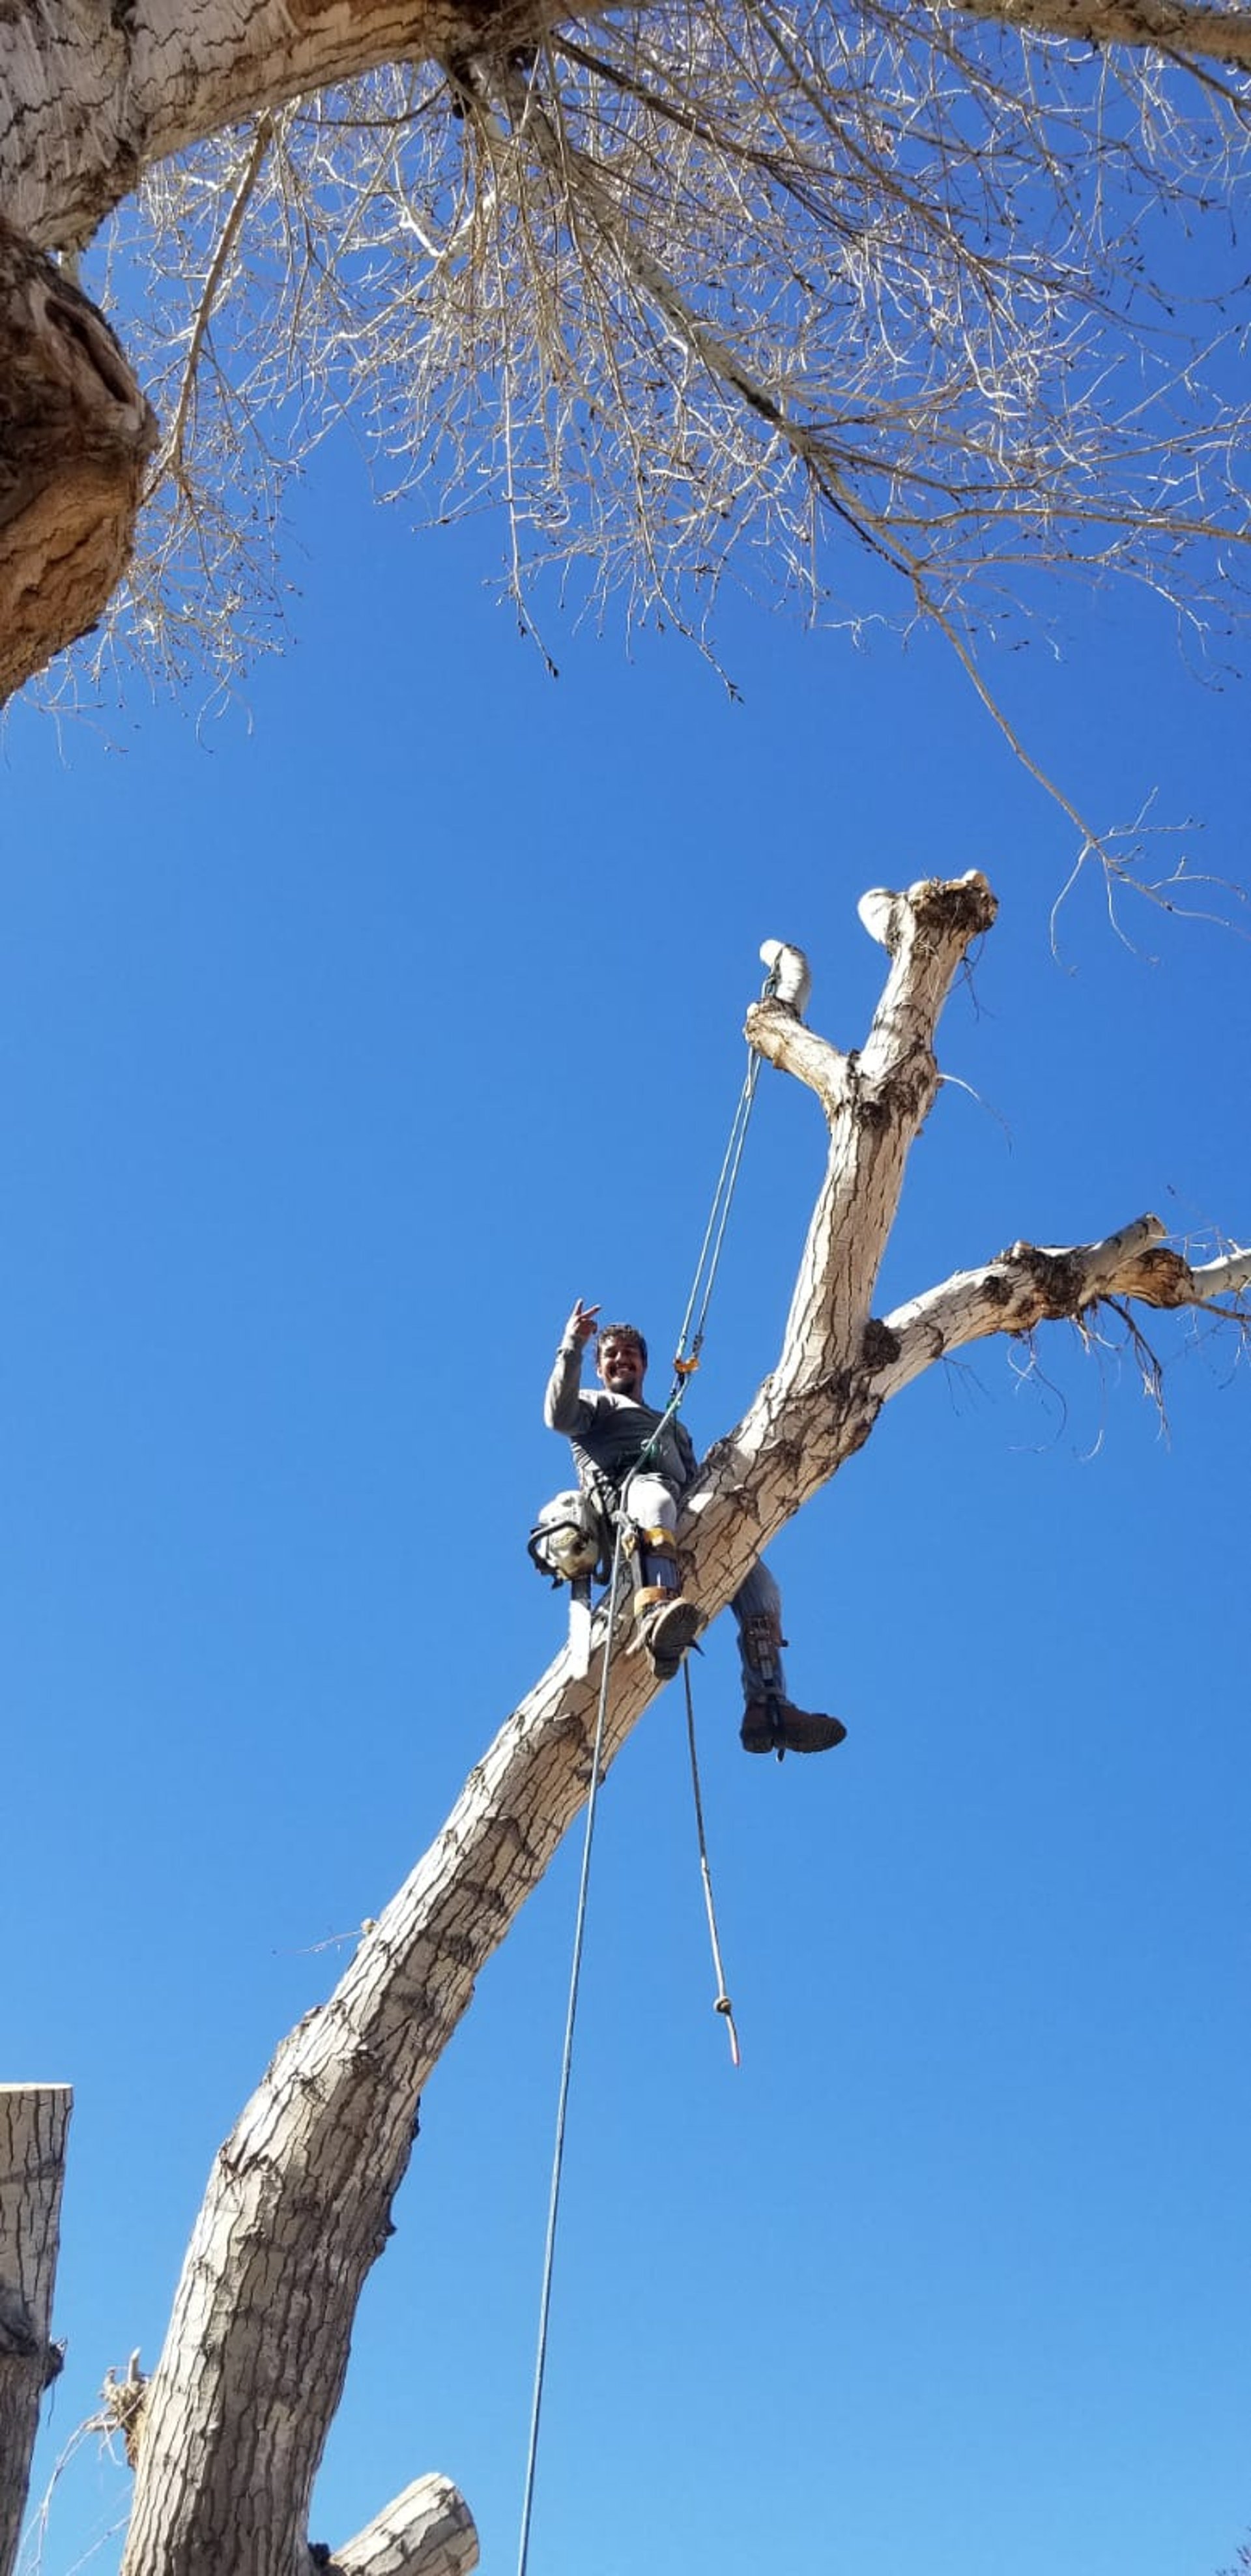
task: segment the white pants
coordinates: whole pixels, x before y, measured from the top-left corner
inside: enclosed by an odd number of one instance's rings
[[[781,1651],[782,1613],[780,1590],[765,1561],[759,1558],[730,1602],[738,1627],[740,1662],[745,1702],[749,1704],[767,1690],[783,1699],[786,1695]],[[622,1488],[621,1505],[628,1519],[641,1529],[660,1528],[673,1532],[678,1519],[678,1503],[669,1486],[655,1475],[645,1472],[633,1475]],[[678,1579],[674,1558],[643,1550],[643,1582],[676,1590]]]

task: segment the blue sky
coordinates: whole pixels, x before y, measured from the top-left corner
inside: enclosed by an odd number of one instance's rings
[[[810,950],[816,1024],[847,1045],[864,1035],[883,964],[853,912],[866,885],[984,867],[1003,912],[941,1030],[946,1087],[914,1156],[880,1308],[1017,1238],[1071,1242],[1154,1208],[1183,1235],[1248,1237],[1245,939],[1139,910],[1118,941],[1093,881],[1070,900],[1057,964],[1046,926],[1072,843],[934,645],[853,647],[730,604],[722,642],[741,705],[680,642],[552,630],[556,683],[495,600],[487,527],[420,536],[369,504],[350,448],[323,450],[298,504],[291,644],[220,723],[132,688],[99,728],[13,710],[2,749],[3,1530],[8,2076],[71,2079],[77,2091],[56,2321],[70,2354],[50,2408],[36,2486],[134,2344],[152,2364],[209,2160],[275,2046],[437,1830],[469,1767],[560,1641],[562,1611],[526,1565],[524,1531],[565,1465],[538,1412],[552,1345],[575,1294],[640,1318],[661,1354],[675,1332],[742,1067],[740,1024],[769,935]],[[734,2075],[713,2013],[678,1693],[655,1704],[612,1773],[599,1820],[531,2563],[536,2576],[792,2567],[822,2576],[1216,2576],[1251,2521],[1247,2436],[1246,1371],[1231,1337],[1161,1318],[1168,1433],[1124,1360],[1053,1333],[1035,1357],[993,1344],[899,1400],[862,1454],[778,1544],[795,1694],[846,1717],[848,1744],[825,1762],[750,1763],[739,1751],[732,1638],[718,1628],[696,1673],[708,1829],[744,2066]],[[429,2089],[396,2237],[367,2289],[313,2532],[340,2541],[424,2468],[454,2475],[477,2516],[488,2571],[513,2564],[577,1853],[566,1847],[498,1958]],[[1000,668],[1011,711],[1079,804],[1126,821],[1149,793],[1199,867],[1243,874],[1249,743],[1241,698],[1190,683],[1167,633],[1105,599]],[[814,1103],[768,1071],[690,1423],[702,1446],[735,1418],[775,1354],[823,1142]],[[56,2493],[43,2567],[64,2576],[125,2508],[126,2474],[85,2444]]]

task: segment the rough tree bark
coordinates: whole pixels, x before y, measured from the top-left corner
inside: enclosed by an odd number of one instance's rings
[[[477,2539],[470,2511],[448,2480],[429,2475],[413,2482],[361,2532],[337,2550],[332,2564],[337,2576],[468,2576],[478,2563]]]
[[[59,2217],[72,2091],[63,2085],[0,2085],[0,2576],[10,2576],[19,2540],[41,2397],[61,2368],[61,2353],[49,2338],[59,2239]]]
[[[97,622],[127,567],[140,500],[144,465],[156,442],[157,422],[114,337],[95,308],[57,264],[29,246],[0,217],[0,703],[50,658]]]
[[[1098,46],[1121,45],[1205,58],[1237,69],[1251,64],[1251,16],[1242,12],[1192,7],[1184,0],[1122,0],[948,0],[955,11],[1035,33]]]
[[[606,1620],[600,1609],[590,1674],[576,1679],[563,1653],[503,1725],[432,1847],[365,1937],[333,1996],[290,2033],[217,2158],[188,2251],[163,2353],[147,2390],[124,2576],[308,2576],[307,2517],[312,2481],[343,2382],[356,2299],[389,2231],[389,2208],[410,2156],[418,2094],[472,1997],[475,1981],[585,1800]],[[1097,1243],[1052,1250],[1020,1244],[877,1319],[871,1301],[911,1149],[939,1085],[933,1033],[954,974],[996,909],[982,877],[866,896],[860,918],[891,958],[885,989],[863,1049],[845,1054],[813,1033],[783,998],[755,1004],[746,1023],[751,1044],[817,1093],[829,1128],[828,1157],[778,1361],[740,1422],[707,1457],[678,1530],[691,1589],[711,1616],[725,1605],[763,1545],[868,1437],[883,1404],[946,1352],[989,1333],[1027,1334],[1048,1318],[1082,1319],[1103,1299],[1206,1305],[1251,1279],[1251,1252],[1196,1270],[1162,1244],[1159,1221],[1146,1216]],[[368,2576],[463,2576],[477,2558],[468,2511],[446,2487],[423,2523],[421,2481],[341,2553],[338,2564]],[[657,1689],[641,1658],[615,1657],[607,1705],[607,1764]],[[784,952],[792,992],[804,991],[798,952]]]
[[[489,46],[499,51],[536,40],[551,27],[595,18],[598,0],[571,7],[556,0],[200,0],[190,8],[169,0],[131,0],[107,10],[92,0],[44,0],[41,8],[0,11],[0,170],[6,216],[42,248],[80,249],[147,167],[263,110],[393,61],[465,60]],[[1251,60],[1251,13],[1191,5],[1189,0],[956,0],[956,5],[1021,30],[1161,50],[1241,67]]]

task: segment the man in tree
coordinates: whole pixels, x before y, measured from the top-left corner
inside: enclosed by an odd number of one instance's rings
[[[633,1527],[635,1580],[633,1648],[645,1650],[660,1681],[672,1679],[704,1620],[698,1605],[683,1597],[674,1538],[680,1498],[695,1477],[697,1461],[689,1434],[678,1418],[668,1422],[643,1399],[648,1346],[637,1326],[613,1323],[598,1330],[596,1365],[603,1393],[581,1392],[582,1353],[597,1331],[598,1306],[587,1308],[578,1300],[561,1337],[544,1404],[545,1423],[570,1438],[579,1484],[608,1486]],[[816,1752],[839,1744],[847,1732],[839,1719],[799,1709],[786,1698],[782,1659],[781,1599],[776,1582],[762,1559],[757,1561],[731,1602],[738,1625],[745,1707],[740,1742],[751,1753]]]

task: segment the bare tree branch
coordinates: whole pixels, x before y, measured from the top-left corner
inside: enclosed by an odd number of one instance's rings
[[[1251,66],[1251,16],[1245,10],[1204,8],[1178,4],[1173,0],[1077,0],[946,0],[947,6],[985,21],[1090,45],[1151,49],[1167,56],[1191,57],[1241,69]]]
[[[285,476],[349,406],[373,428],[388,487],[422,489],[435,516],[495,503],[505,521],[509,584],[533,633],[532,586],[548,564],[594,609],[620,591],[628,618],[664,617],[712,653],[717,591],[729,568],[810,614],[934,624],[1015,752],[1109,867],[1129,863],[1029,748],[986,674],[1001,617],[1041,614],[1038,575],[1147,589],[1178,622],[1190,657],[1219,666],[1245,624],[1251,418],[1220,278],[1242,285],[1232,217],[1249,135],[1245,11],[1044,0],[914,8],[908,0],[710,0],[558,15],[546,0],[367,0],[353,7],[211,0],[171,20],[165,0],[134,0],[112,13],[54,0],[36,12],[0,12],[0,163],[6,206],[34,242],[74,248],[114,208],[119,292],[145,272],[133,344],[186,470],[160,483],[119,630],[147,663],[184,675],[199,662],[227,677],[281,622],[276,567]],[[231,126],[270,118],[275,146],[239,196],[240,147]]]
[[[179,392],[170,428],[155,464],[153,483],[144,498],[150,498],[156,482],[167,472],[182,480],[184,442],[202,352],[221,284],[273,137],[273,119],[267,113],[260,118],[212,258],[190,334]]]
[[[417,2098],[473,1994],[475,1982],[585,1800],[606,1614],[596,1614],[591,1672],[578,1678],[563,1653],[501,1727],[431,1849],[371,1928],[330,2000],[292,2031],[218,2157],[189,2248],[162,2357],[148,2387],[125,2576],[245,2576],[237,2534],[247,2532],[246,2576],[291,2576],[300,2563],[312,2480],[343,2380],[356,2298],[389,2232],[389,2207],[409,2160]],[[769,1538],[865,1442],[884,1401],[949,1349],[988,1331],[1025,1332],[1052,1316],[1081,1316],[1101,1296],[1204,1306],[1251,1273],[1251,1254],[1191,1271],[1148,1217],[1095,1245],[1041,1250],[1023,1245],[876,1321],[870,1305],[908,1154],[936,1092],[935,1028],[954,975],[995,912],[985,880],[976,875],[868,897],[861,912],[891,958],[885,989],[863,1049],[843,1054],[803,1027],[793,1002],[765,1000],[749,1012],[750,1041],[817,1092],[829,1129],[828,1159],[777,1364],[738,1425],[709,1452],[677,1532],[694,1594],[710,1616],[724,1606]],[[609,1763],[657,1689],[644,1658],[621,1654],[612,1661],[604,1742]],[[800,952],[769,944],[787,990],[801,995],[807,978]]]
[[[1016,1244],[980,1270],[961,1273],[890,1313],[877,1327],[882,1357],[874,1380],[883,1400],[897,1393],[937,1360],[968,1343],[995,1333],[1028,1334],[1044,1321],[1078,1320],[1103,1299],[1133,1299],[1158,1309],[1211,1308],[1217,1298],[1242,1290],[1251,1279],[1251,1250],[1194,1269],[1162,1240],[1166,1230],[1158,1218],[1146,1215],[1097,1243],[1060,1248]]]
[[[361,2532],[336,2551],[331,2565],[335,2576],[470,2576],[479,2559],[477,2536],[466,2504],[449,2482],[435,2476],[416,2480]]]

